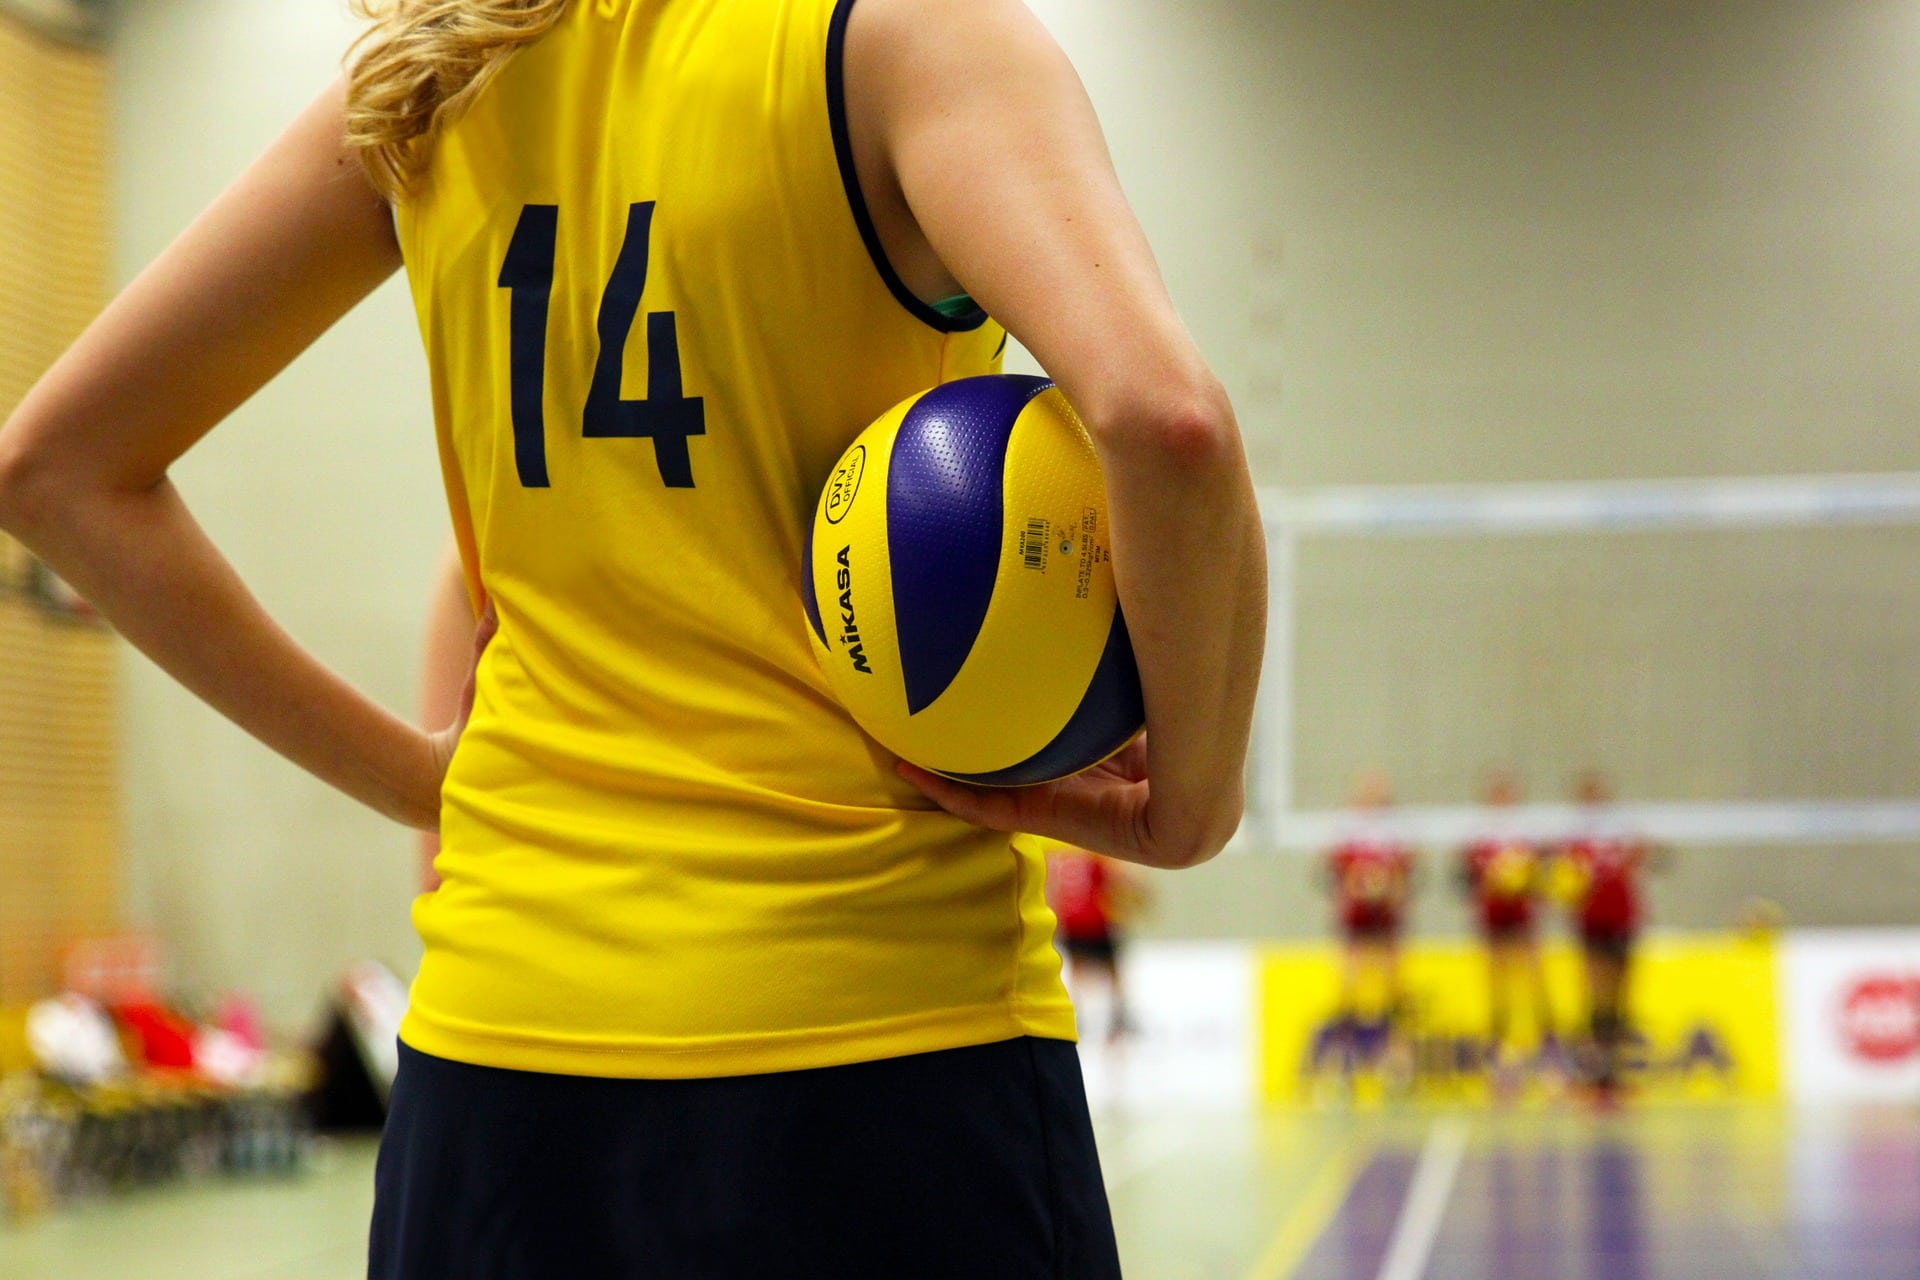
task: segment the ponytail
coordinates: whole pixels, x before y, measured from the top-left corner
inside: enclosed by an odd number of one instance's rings
[[[437,132],[457,117],[517,50],[544,35],[563,16],[568,0],[350,0],[353,13],[374,23],[350,52],[345,120],[347,137],[374,187],[390,201],[404,194],[420,175]]]

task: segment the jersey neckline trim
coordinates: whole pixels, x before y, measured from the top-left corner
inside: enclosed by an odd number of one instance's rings
[[[846,197],[862,240],[879,275],[893,296],[912,316],[940,332],[964,332],[978,329],[988,319],[987,313],[977,306],[957,316],[948,316],[913,293],[900,278],[887,258],[860,188],[852,148],[844,95],[844,51],[847,23],[856,0],[837,0],[830,22],[826,54],[826,83],[828,114],[836,158]]]

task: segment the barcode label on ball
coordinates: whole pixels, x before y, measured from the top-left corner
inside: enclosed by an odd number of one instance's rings
[[[1046,552],[1050,539],[1050,522],[1045,519],[1037,518],[1028,520],[1020,536],[1020,553],[1025,568],[1045,573],[1046,565]]]

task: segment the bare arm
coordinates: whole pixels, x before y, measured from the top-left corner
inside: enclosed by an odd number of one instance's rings
[[[173,462],[400,266],[388,212],[341,145],[343,88],[337,83],[318,98],[234,185],[114,301],[30,393],[0,431],[0,522],[68,579],[135,645],[188,688],[275,750],[356,798],[403,822],[432,827],[451,736],[424,734],[352,689],[275,625],[192,517],[166,474]]]
[[[1109,492],[1117,586],[1141,672],[1149,730],[1145,757],[1046,787],[997,792],[964,787],[910,768],[907,775],[953,813],[995,828],[1029,830],[1151,866],[1187,866],[1210,858],[1233,835],[1243,810],[1243,770],[1267,618],[1264,539],[1236,422],[1226,396],[1176,314],[1144,237],[1121,191],[1091,104],[1065,56],[1019,0],[860,0],[850,21],[847,49],[848,110],[863,188],[903,278],[937,285],[946,272],[1021,339],[1078,408],[1095,440]]]
[[[419,725],[430,730],[456,722],[461,718],[463,697],[473,668],[475,620],[457,548],[450,540],[442,555],[429,593],[422,645],[422,665]],[[439,835],[432,830],[420,833],[421,885],[428,892],[438,887],[439,879],[432,863],[439,852]]]

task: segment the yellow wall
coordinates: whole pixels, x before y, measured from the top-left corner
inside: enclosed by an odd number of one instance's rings
[[[59,949],[73,937],[112,930],[119,920],[120,851],[114,753],[114,641],[102,629],[51,614],[28,594],[30,560],[16,544],[0,536],[0,1002],[44,995],[56,986]],[[0,17],[0,419],[97,310],[105,289],[104,63],[98,53],[33,35],[13,19]]]
[[[1904,6],[1823,0],[1744,6],[1521,5],[1034,0],[1086,79],[1176,302],[1234,393],[1259,479],[1277,484],[1568,479],[1910,466],[1920,327],[1920,97],[1912,93],[1912,16]],[[1635,799],[1912,793],[1920,755],[1886,747],[1920,709],[1916,676],[1911,531],[1858,530],[1828,535],[1509,543],[1316,544],[1303,559],[1296,786],[1304,805],[1333,804],[1354,767],[1377,759],[1412,801],[1463,801],[1485,764],[1523,759],[1535,797],[1557,797],[1577,764],[1609,764]],[[420,612],[444,528],[418,343],[404,288],[389,286],[192,453],[174,473],[193,508],[279,619],[332,665],[395,707],[411,707]],[[136,659],[125,677],[130,914],[165,937],[183,975],[198,986],[250,985],[279,1020],[306,1016],[321,986],[355,955],[411,964],[409,839],[272,757]],[[116,279],[130,279],[334,73],[354,30],[338,0],[178,0],[115,6]],[[1879,922],[1920,912],[1910,846],[1758,854],[1746,848],[1686,850],[1652,891],[1661,923],[1714,928],[1750,893],[1780,898],[1801,922]],[[1311,866],[1257,855],[1155,879],[1156,911],[1140,927],[1164,937],[1230,938],[1321,930],[1326,913]],[[1439,874],[1422,902],[1421,928],[1458,928],[1468,919]]]

